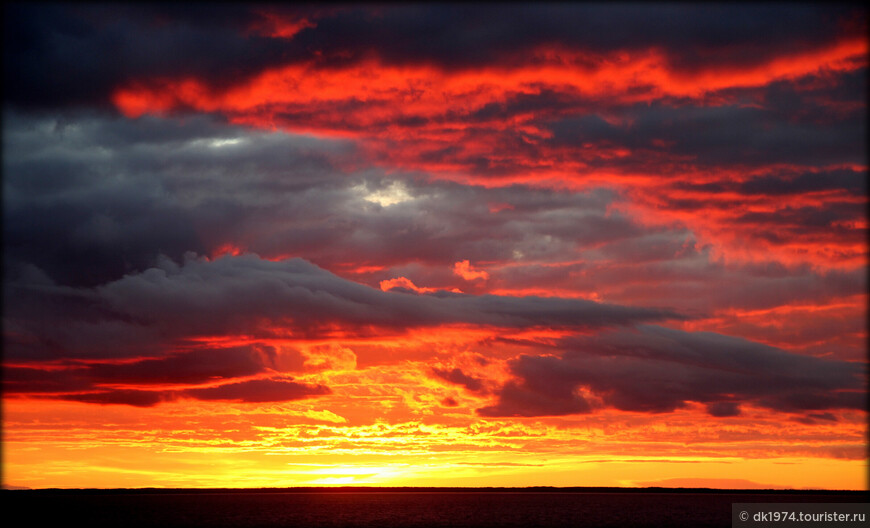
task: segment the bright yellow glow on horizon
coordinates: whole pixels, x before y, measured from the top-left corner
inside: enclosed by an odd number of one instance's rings
[[[847,454],[847,446],[861,447],[866,430],[859,413],[799,444],[779,445],[776,430],[753,429],[750,425],[705,423],[696,411],[677,412],[666,430],[647,417],[615,413],[597,418],[598,426],[576,419],[483,420],[469,417],[461,424],[430,422],[348,424],[319,420],[300,410],[286,416],[273,405],[238,404],[211,415],[204,404],[188,402],[135,410],[117,406],[104,407],[66,402],[7,400],[4,406],[5,421],[13,426],[4,428],[3,485],[38,488],[197,487],[382,486],[624,486],[784,488],[803,489],[867,489],[867,459],[832,457]],[[255,424],[282,419],[295,424],[280,429]],[[686,443],[683,428],[697,427],[694,443]],[[726,441],[714,439],[714,430],[720,438],[730,431],[736,440]]]

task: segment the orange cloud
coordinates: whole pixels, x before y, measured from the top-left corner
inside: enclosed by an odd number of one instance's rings
[[[420,293],[431,293],[439,291],[441,290],[437,288],[421,287],[416,286],[411,280],[404,277],[400,277],[396,278],[379,281],[381,291],[388,291],[395,288],[404,288]],[[461,294],[460,290],[454,288],[449,290]]]
[[[489,273],[482,270],[474,270],[468,260],[463,260],[455,263],[453,267],[453,272],[457,275],[468,281],[480,279],[486,280],[489,279]]]

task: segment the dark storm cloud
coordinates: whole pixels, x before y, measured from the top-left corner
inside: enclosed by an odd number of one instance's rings
[[[616,193],[601,189],[583,193],[560,192],[519,185],[492,189],[458,184],[414,185],[408,187],[414,199],[352,217],[355,228],[352,235],[342,240],[346,251],[348,247],[364,261],[388,264],[399,267],[414,262],[451,268],[455,262],[463,260],[529,263],[557,261],[576,258],[576,249],[639,237],[655,228],[645,228],[621,213],[609,210],[608,205],[616,199]],[[313,261],[326,265],[341,258],[335,249],[323,248],[323,254],[310,254]]]
[[[4,367],[3,391],[9,394],[80,392],[99,388],[104,384],[115,384],[157,386],[169,384],[199,384],[254,375],[264,372],[274,363],[275,351],[272,347],[254,344],[247,346],[221,348],[201,349],[184,352],[172,352],[160,358],[161,348],[154,345],[149,351],[152,357],[118,363],[80,363],[70,359],[61,364],[56,364],[50,367]],[[16,355],[14,359],[24,359]]]
[[[162,391],[152,391],[129,389],[115,389],[102,391],[62,395],[59,399],[104,405],[128,405],[138,407],[151,407],[168,400],[172,399],[172,396]]]
[[[80,105],[108,108],[111,92],[124,82],[159,77],[197,76],[219,85],[256,73],[283,60],[286,47],[281,40],[245,33],[245,28],[262,19],[250,6],[223,4],[173,6],[169,4],[118,4],[106,6],[87,4],[10,3],[4,5],[4,100],[25,108],[57,108]]]
[[[570,414],[584,414],[592,412],[592,408],[589,402],[582,396],[575,392],[576,384],[566,383],[557,376],[549,376],[544,380],[540,380],[529,378],[520,383],[509,381],[498,391],[498,401],[496,405],[484,407],[477,410],[479,416],[492,417],[520,416],[527,417],[572,415]]]
[[[835,75],[824,71],[788,81],[779,81],[759,87],[725,89],[714,94],[715,103],[667,98],[653,102],[626,106],[601,95],[593,101],[565,94],[560,97],[548,94],[541,102],[552,111],[538,110],[535,119],[537,125],[552,131],[554,135],[543,144],[563,149],[579,149],[585,145],[627,148],[633,155],[616,160],[586,160],[594,166],[618,166],[628,170],[654,170],[679,177],[680,170],[662,171],[662,163],[691,160],[692,164],[703,166],[740,166],[780,163],[820,166],[845,163],[865,164],[864,144],[866,139],[865,109],[866,67],[856,71]],[[505,115],[511,115],[510,104],[500,106]],[[622,123],[604,119],[605,115],[618,116]],[[584,151],[578,150],[575,155],[582,156]]]
[[[108,304],[93,288],[118,282],[128,273],[127,284],[157,263],[161,254],[181,263],[187,250],[207,255],[226,242],[271,258],[297,254],[324,268],[335,270],[353,254],[356,263],[389,266],[369,280],[369,284],[404,275],[418,285],[481,293],[487,287],[545,290],[552,287],[606,292],[608,301],[670,306],[707,312],[716,306],[762,308],[798,300],[812,302],[867,289],[864,271],[833,272],[793,269],[767,275],[714,263],[686,229],[644,227],[611,207],[618,195],[602,188],[582,193],[541,189],[518,185],[490,189],[451,183],[425,183],[411,174],[386,176],[375,170],[353,172],[355,151],[345,143],[229,127],[214,118],[114,120],[85,115],[65,120],[28,117],[9,111],[4,114],[4,313],[9,331],[3,345],[6,356],[32,360],[71,357],[146,357],[167,353],[165,341],[182,338],[180,326],[164,322],[170,336],[161,336],[152,325]],[[579,324],[553,301],[542,302],[544,310],[535,317],[531,299],[522,307],[493,298],[479,298],[477,307],[489,310],[489,316],[471,315],[483,324]],[[510,263],[491,272],[489,281],[466,282],[452,272],[453,263],[463,260]],[[408,200],[385,207],[367,200],[371,193],[388,191],[400,177]],[[193,323],[217,334],[228,328],[249,328],[250,321],[233,322],[228,312]],[[851,192],[861,188],[847,172],[832,171],[831,181]],[[442,320],[421,309],[409,312],[423,325]],[[798,189],[813,188],[814,180],[801,176],[787,180]],[[768,221],[800,226],[799,219],[771,216]],[[379,324],[370,318],[350,318],[360,324]],[[400,319],[386,317],[381,324],[401,325]],[[609,323],[592,315],[588,324]]]
[[[711,415],[722,417],[738,415],[741,404],[765,407],[776,411],[798,413],[836,409],[864,409],[866,393],[865,371],[862,364],[794,354],[766,345],[713,333],[693,333],[652,326],[644,326],[634,331],[616,331],[593,336],[579,336],[564,339],[558,347],[568,349],[561,357],[523,355],[511,363],[511,370],[518,379],[505,385],[495,405],[482,408],[477,412],[484,416],[529,416],[562,415],[590,412],[598,405],[629,411],[655,413],[670,412],[692,402],[704,403]],[[577,392],[582,387],[590,392],[592,401]]]
[[[744,6],[576,5],[556,5],[432,5],[384,6],[339,10],[317,19],[317,27],[304,30],[294,40],[302,48],[319,50],[326,56],[340,56],[343,61],[375,55],[390,63],[429,62],[448,67],[467,67],[501,62],[524,51],[541,45],[554,44],[596,52],[605,52],[617,49],[645,49],[655,45],[674,54],[672,60],[680,69],[715,64],[751,66],[783,52],[791,52],[831,40],[841,34],[842,19],[860,20],[860,11],[853,6]],[[860,35],[861,27],[853,27],[852,32]]]
[[[771,213],[767,212],[749,212],[742,214],[735,219],[735,223],[750,224],[748,225],[770,227],[778,225],[804,231],[819,231],[831,233],[840,230],[844,231],[840,235],[851,232],[858,236],[866,234],[866,230],[842,224],[849,221],[861,218],[866,208],[866,204],[842,201],[838,202],[834,201],[827,208],[809,207],[787,207]]]
[[[182,398],[194,399],[204,401],[221,401],[247,403],[259,403],[292,401],[306,398],[331,394],[331,389],[322,385],[314,385],[297,382],[290,378],[280,378],[276,379],[258,379],[226,384],[214,387],[198,388],[179,390],[158,390],[112,389],[90,392],[56,395],[58,399],[105,405],[110,404],[118,404],[142,407],[151,407],[163,402],[173,401]]]
[[[722,90],[717,95],[729,100],[744,102],[756,101],[764,107],[767,116],[775,120],[795,123],[829,125],[844,121],[850,118],[863,118],[865,114],[867,83],[867,69],[864,67],[834,74],[823,69],[816,73],[795,79],[773,81],[761,87],[735,88]]]
[[[672,65],[681,69],[716,66],[753,66],[781,54],[805,50],[830,42],[847,31],[862,36],[862,12],[854,6],[778,5],[754,6],[532,5],[469,6],[458,5],[308,6],[299,7],[225,4],[191,5],[157,4],[77,5],[26,3],[4,5],[4,92],[6,101],[26,108],[54,108],[76,105],[106,106],[111,92],[121,84],[146,79],[195,76],[220,87],[279,64],[315,60],[327,68],[376,56],[386,63],[428,63],[450,68],[509,62],[537,47],[555,44],[595,53],[656,47],[665,50]],[[291,21],[306,19],[314,23],[290,39],[270,38],[252,30],[266,20],[259,14],[267,10]]]
[[[204,349],[172,354],[161,358],[142,359],[123,363],[77,363],[68,361],[66,366],[55,365],[47,368],[33,367],[4,367],[3,392],[8,395],[60,399],[100,404],[122,404],[145,407],[180,398],[190,398],[207,401],[267,402],[276,401],[287,401],[332,393],[328,387],[297,382],[290,377],[236,381],[217,386],[195,387],[180,389],[172,385],[205,385],[263,373],[273,361],[275,352],[271,347],[253,345],[246,347]],[[141,386],[135,389],[119,389],[112,387],[117,384]]]
[[[259,379],[221,385],[216,387],[189,389],[181,392],[185,396],[207,401],[229,401],[248,402],[252,403],[295,400],[315,396],[330,394],[331,390],[327,387],[319,384],[315,385],[300,383],[288,379]]]
[[[335,323],[361,329],[373,326],[400,328],[458,323],[512,327],[549,327],[594,328],[681,317],[669,310],[625,307],[573,299],[446,294],[422,295],[383,291],[341,278],[300,259],[272,262],[250,255],[209,260],[188,257],[179,265],[165,258],[157,266],[90,290],[36,284],[16,286],[16,293],[43,292],[43,296],[33,300],[33,311],[18,307],[14,296],[6,299],[13,309],[6,316],[9,331],[7,356],[18,361],[76,358],[148,357],[163,354],[174,344],[191,337],[221,335],[274,336],[275,328],[293,329],[294,335],[318,335],[322,327]],[[170,366],[179,382],[186,376],[249,374],[257,369],[264,350],[257,354],[228,352],[216,353],[212,367],[197,370],[196,363],[213,352],[201,352],[196,358],[181,357],[94,368],[93,375],[144,380]],[[75,310],[54,309],[42,313],[37,308],[67,294],[78,305]]]
[[[434,368],[432,370],[434,374],[440,378],[455,384],[464,386],[468,391],[477,392],[484,389],[483,382],[479,379],[464,373],[460,368],[455,368],[451,370]]]
[[[608,257],[616,259],[616,263],[606,260],[586,265],[581,279],[574,279],[574,287],[597,287],[607,299],[618,301],[632,299],[652,299],[694,314],[709,314],[717,309],[760,310],[795,304],[826,304],[867,290],[868,284],[866,269],[820,271],[806,265],[786,267],[775,262],[725,265],[710,258],[708,247],[702,250],[689,249],[668,259],[649,260],[634,253],[607,253]],[[641,262],[626,262],[618,260],[628,255],[634,255]]]
[[[716,264],[687,229],[644,227],[611,207],[618,195],[603,188],[582,193],[541,189],[518,185],[490,189],[451,183],[424,183],[412,174],[402,175],[407,199],[386,207],[368,200],[371,193],[388,191],[398,181],[377,171],[347,172],[356,152],[343,143],[225,126],[213,118],[114,120],[84,115],[66,121],[22,116],[13,112],[4,115],[4,300],[9,327],[24,329],[7,337],[4,348],[9,357],[55,358],[67,351],[75,357],[149,356],[161,340],[150,326],[120,315],[91,289],[134,276],[156,265],[161,254],[181,263],[187,250],[207,255],[226,242],[271,258],[297,254],[324,268],[336,270],[352,254],[356,263],[388,266],[368,283],[405,275],[416,284],[481,293],[486,285],[498,288],[574,288],[606,292],[614,302],[638,302],[708,311],[714,306],[760,308],[796,300],[813,301],[866,289],[865,273],[788,269],[775,276]],[[466,282],[451,271],[454,263],[462,260],[515,263],[491,272],[489,281]],[[832,171],[830,179],[850,192],[861,188],[847,171]],[[789,179],[796,192],[817,185],[809,176]],[[533,324],[547,324],[548,313],[555,315],[552,324],[567,324],[562,314],[544,310]],[[800,226],[799,217],[769,215],[768,221]],[[854,204],[818,227],[822,232],[845,213],[860,214]],[[223,331],[216,322],[207,327],[216,334]],[[34,343],[19,337],[23,335],[39,336]]]
[[[350,253],[360,262],[400,266],[416,261],[444,267],[444,280],[456,279],[449,270],[456,261],[511,260],[518,255],[531,260],[558,260],[578,247],[616,242],[641,236],[649,230],[609,207],[617,193],[600,189],[582,193],[535,189],[520,184],[495,189],[447,183],[430,184],[411,173],[385,177],[381,171],[352,169],[360,163],[355,150],[348,143],[227,126],[214,117],[204,116],[175,120],[146,117],[137,120],[107,119],[85,114],[66,119],[32,118],[11,111],[4,116],[4,194],[3,223],[7,280],[14,280],[33,266],[61,285],[92,287],[153,266],[159,253],[179,261],[187,250],[206,255],[226,243],[272,258],[299,254],[326,268],[345,261]],[[372,201],[371,193],[386,192],[400,180],[406,200],[385,207]]]
[[[22,394],[62,393],[88,391],[94,388],[93,384],[87,377],[87,367],[73,367],[49,370],[39,368],[4,366],[3,371],[3,392],[9,395]]]
[[[633,308],[574,299],[441,293],[423,296],[406,293],[381,291],[337,276],[302,259],[266,261],[253,254],[209,260],[189,254],[179,264],[164,256],[156,256],[156,266],[91,288],[60,285],[32,264],[22,264],[16,275],[5,280],[4,293],[7,357],[28,361],[70,358],[152,357],[166,355],[175,342],[191,337],[233,334],[272,336],[274,325],[281,325],[302,335],[317,335],[321,328],[336,323],[361,329],[371,326],[402,328],[460,323],[514,327],[549,327],[594,328],[682,317],[668,309]],[[193,356],[100,367],[90,374],[133,379],[170,368],[178,376],[186,375],[185,367],[198,362]],[[236,360],[226,368],[257,368],[253,358],[218,352],[214,359]],[[203,370],[215,376],[224,363],[213,362],[214,371]]]
[[[806,171],[795,173],[773,173],[756,176],[741,182],[727,180],[703,184],[698,184],[690,182],[674,182],[673,187],[677,189],[716,194],[727,192],[732,192],[748,196],[774,196],[778,197],[828,191],[840,191],[845,194],[859,196],[867,194],[867,174],[863,171],[847,169],[832,169],[813,172]]]
[[[711,416],[718,417],[728,417],[740,415],[740,408],[738,402],[719,401],[721,402],[714,402],[707,405],[707,411]]]
[[[477,324],[516,327],[544,326],[584,328],[626,324],[649,320],[680,317],[667,310],[622,307],[575,299],[483,295],[479,296],[445,293],[422,295],[383,291],[344,279],[301,259],[274,262],[263,260],[253,254],[235,257],[224,257],[211,261],[188,256],[180,265],[164,259],[158,267],[97,287],[97,295],[115,310],[145,324],[155,324],[178,333],[209,334],[223,332],[242,332],[256,327],[259,320],[286,321],[299,331],[312,333],[320,325],[338,322],[348,325],[402,327],[434,325],[459,322]]]
[[[95,382],[102,383],[158,384],[171,383],[202,383],[207,381],[253,375],[262,372],[269,363],[269,356],[274,357],[275,351],[271,347],[255,346],[196,350],[184,353],[171,355],[163,358],[145,359],[128,363],[110,364],[93,364],[88,369],[88,373]]]
[[[68,204],[37,205],[22,209],[13,205],[4,209],[4,230],[9,251],[6,256],[11,269],[17,268],[15,260],[35,263],[61,284],[89,286],[146,266],[154,261],[155,250],[159,249],[170,255],[177,256],[188,250],[207,250],[193,230],[190,216],[172,204],[165,203],[151,193],[135,194],[135,186],[116,192],[97,193],[90,200]]]
[[[751,179],[741,183],[736,187],[741,194],[760,194],[770,196],[807,193],[812,192],[841,190],[846,193],[858,196],[867,194],[867,172],[844,169],[836,170],[822,171],[818,173],[801,173],[794,177],[780,177],[773,175],[767,175]]]
[[[594,114],[559,118],[543,124],[554,133],[547,143],[559,147],[580,147],[584,144],[609,144],[637,151],[638,160],[630,159],[621,164],[641,167],[645,160],[658,164],[655,152],[663,150],[655,142],[664,142],[667,157],[688,159],[701,166],[751,166],[761,164],[794,164],[819,167],[843,163],[862,164],[866,162],[864,150],[866,131],[863,109],[857,109],[833,123],[794,122],[791,115],[780,115],[767,109],[734,104],[711,106],[671,106],[662,101],[648,105],[644,104],[624,109],[624,115],[630,118],[626,124],[613,124]]]
[[[296,201],[284,201],[281,205],[304,216],[307,207],[320,205],[303,194],[313,186],[329,189],[341,173],[333,168],[330,157],[342,158],[342,142],[321,142],[307,138],[246,132],[242,129],[222,126],[218,120],[205,116],[177,122],[148,118],[132,121],[81,115],[67,119],[29,118],[10,111],[4,115],[3,185],[3,235],[7,278],[16,276],[26,264],[34,265],[62,285],[93,286],[153,265],[159,253],[178,259],[187,251],[202,253],[246,234],[232,231],[255,211],[274,209],[278,196],[297,196]]]

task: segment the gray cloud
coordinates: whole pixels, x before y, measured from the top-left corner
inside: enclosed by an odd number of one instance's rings
[[[573,386],[558,382],[557,377],[553,376],[546,384],[542,385],[531,379],[526,379],[523,383],[507,382],[498,393],[498,402],[494,405],[481,408],[476,411],[480,416],[491,417],[517,417],[555,416],[577,414],[586,414],[592,412],[592,408],[589,402],[582,396],[573,392]],[[548,383],[555,380],[557,383]]]
[[[843,163],[860,164],[864,162],[865,125],[863,113],[857,109],[832,122],[821,123],[808,119],[797,123],[788,115],[770,111],[762,105],[724,104],[713,106],[698,106],[694,103],[672,105],[665,101],[619,109],[628,122],[623,125],[609,123],[595,113],[556,118],[545,124],[554,134],[548,142],[554,146],[578,148],[585,143],[605,142],[633,150],[635,154],[624,162],[625,167],[642,169],[644,163],[660,164],[660,153],[675,161],[682,158],[702,166],[717,166],[773,164],[791,164],[821,167]],[[666,150],[656,146],[654,141],[663,141],[670,145]],[[819,108],[818,113],[824,115],[826,108]]]
[[[434,374],[440,378],[455,384],[464,386],[468,390],[474,392],[479,392],[484,390],[483,380],[467,375],[459,368],[455,368],[451,370],[434,368],[432,370]]]
[[[64,120],[11,113],[4,115],[4,279],[11,289],[35,272],[60,285],[94,287],[154,267],[160,254],[179,262],[188,251],[207,255],[228,242],[271,259],[297,254],[326,269],[342,272],[351,254],[354,265],[376,265],[384,269],[357,277],[369,284],[404,275],[419,285],[475,292],[488,288],[577,288],[607,292],[614,300],[661,299],[668,305],[705,310],[714,305],[758,307],[860,290],[866,281],[861,271],[829,272],[794,269],[779,277],[764,277],[713,261],[706,246],[700,246],[686,226],[647,227],[611,207],[622,199],[613,190],[593,189],[586,192],[555,191],[520,185],[493,188],[427,181],[412,172],[387,176],[382,171],[350,169],[358,160],[356,151],[346,143],[227,126],[213,117],[203,116],[179,120],[146,117],[135,121],[107,119],[87,114]],[[817,214],[797,209],[743,218],[742,228],[768,238],[840,232],[830,226],[864,213],[853,206]],[[490,272],[490,282],[469,283],[452,274],[452,263],[463,260],[513,264]],[[849,171],[834,172],[828,184],[814,184],[809,176],[785,177],[795,192],[836,185],[848,192],[860,190]],[[403,201],[384,207],[370,200],[372,193],[387,191],[396,184],[407,194]],[[742,183],[768,188],[777,176],[772,174]],[[26,309],[24,300],[12,303],[15,311]],[[36,294],[19,290],[16,295],[31,298]],[[842,235],[857,236],[865,231],[853,230]],[[563,266],[547,266],[556,262],[572,262]]]
[[[207,401],[265,402],[294,400],[314,396],[330,394],[331,390],[323,385],[298,382],[287,376],[267,379],[243,379],[250,376],[270,372],[275,358],[275,351],[271,347],[255,344],[243,347],[200,349],[158,357],[115,363],[83,363],[68,359],[64,364],[56,364],[51,367],[4,367],[3,390],[6,395],[69,400],[100,404],[119,404],[146,407],[181,398],[189,398]],[[135,388],[117,389],[117,384],[139,386]],[[195,385],[188,388],[178,388],[178,385]],[[213,386],[218,381],[225,381],[222,385]]]
[[[377,170],[350,170],[358,154],[347,143],[231,127],[208,115],[179,120],[146,117],[132,121],[81,114],[67,120],[27,116],[12,111],[4,119],[4,257],[12,280],[30,263],[60,285],[95,286],[153,266],[159,253],[179,261],[186,250],[204,254],[228,243],[268,257],[299,255],[330,269],[352,254],[357,262],[396,266],[417,262],[444,266],[450,279],[449,267],[458,260],[510,260],[521,254],[524,260],[557,260],[583,246],[611,243],[642,235],[646,230],[608,207],[617,194],[601,189],[576,194],[517,185],[495,189],[446,183],[427,183],[417,174],[386,176]],[[374,202],[370,195],[388,191],[403,179],[404,201],[386,206]]]
[[[846,194],[857,195],[867,194],[866,172],[849,169],[832,169],[815,172],[773,172],[756,176],[741,182],[727,180],[704,184],[698,184],[690,182],[675,182],[674,187],[679,189],[708,193],[736,192],[748,196],[760,195],[765,196],[784,196],[823,191],[840,191]]]
[[[272,262],[251,254],[210,260],[190,254],[179,264],[163,256],[157,266],[88,290],[39,283],[15,284],[7,292],[14,308],[7,316],[9,328],[15,330],[8,340],[8,356],[21,360],[42,360],[64,358],[152,357],[165,355],[191,337],[231,334],[268,338],[291,330],[295,336],[315,336],[335,323],[365,334],[372,326],[398,329],[454,323],[520,328],[539,327],[576,328],[598,328],[683,317],[671,310],[613,305],[578,299],[457,294],[444,292],[426,295],[382,290],[344,279],[299,258]],[[177,357],[152,364],[147,360],[125,366],[101,367],[106,376],[135,376],[146,377],[172,365],[178,377],[196,360]],[[231,352],[219,353],[214,358],[224,358],[228,369],[255,368],[269,359],[266,349],[236,357]],[[223,368],[214,363],[212,375]]]
[[[227,256],[211,261],[189,255],[180,265],[164,259],[159,267],[98,287],[97,294],[115,310],[148,324],[153,323],[194,333],[238,330],[255,325],[257,320],[286,321],[301,331],[336,321],[348,324],[403,327],[460,322],[487,325],[518,327],[544,326],[584,328],[636,323],[640,321],[680,317],[675,313],[665,310],[616,306],[575,299],[483,295],[479,296],[444,293],[425,295],[383,291],[344,279],[301,259],[273,262],[260,259],[255,255]]]
[[[563,340],[559,347],[568,349],[561,357],[524,355],[513,361],[510,367],[518,379],[505,385],[496,404],[477,410],[483,416],[538,416],[589,413],[598,405],[629,411],[655,413],[670,412],[692,402],[704,403],[712,416],[723,417],[738,415],[741,403],[763,407],[777,411],[798,413],[834,409],[863,409],[866,403],[866,381],[862,364],[800,355],[746,340],[712,333],[686,332],[653,326],[643,326],[636,330],[607,332],[594,336],[577,336]],[[590,401],[577,392],[582,386],[598,399]]]
[[[337,186],[340,171],[334,170],[332,158],[340,159],[348,149],[339,142],[319,141],[304,137],[253,132],[226,126],[208,116],[179,121],[144,118],[134,122],[81,114],[67,120],[28,117],[12,112],[4,117],[4,186],[3,209],[4,257],[13,276],[21,263],[32,263],[61,284],[93,286],[154,265],[158,253],[178,259],[187,251],[202,253],[250,234],[235,226],[261,222],[266,217],[285,216],[289,223],[318,207],[323,211],[323,202],[313,201],[306,191],[318,186],[322,200],[329,200],[330,188]]]
[[[113,389],[101,391],[77,393],[62,395],[60,399],[79,402],[103,405],[128,405],[136,407],[151,407],[163,402],[173,399],[173,395],[160,391],[141,390],[131,389]]]
[[[331,390],[327,387],[319,384],[307,384],[293,381],[293,378],[277,378],[275,379],[259,379],[243,381],[210,387],[175,390],[110,389],[57,395],[58,399],[105,405],[128,405],[140,407],[149,407],[181,398],[186,398],[207,401],[222,401],[246,403],[283,402],[331,394]]]
[[[48,368],[36,362],[33,367],[19,366],[4,367],[3,388],[4,393],[14,395],[42,395],[64,399],[77,398],[87,401],[110,403],[117,398],[119,404],[126,402],[132,405],[156,404],[171,397],[178,392],[160,388],[169,385],[189,385],[206,384],[246,377],[267,372],[274,367],[276,352],[273,347],[256,344],[224,348],[203,348],[180,352],[169,352],[161,356],[163,347],[153,346],[150,352],[151,357],[120,362],[81,362],[68,358]],[[136,385],[143,388],[119,391],[110,387],[117,384]]]
[[[319,384],[308,384],[292,381],[292,377],[284,379],[259,379],[226,384],[215,387],[188,389],[182,392],[182,395],[200,400],[213,401],[234,401],[250,403],[295,400],[315,396],[330,394],[331,390],[327,387]]]
[[[126,363],[110,364],[95,364],[90,366],[88,374],[95,382],[135,384],[160,384],[169,383],[190,384],[255,375],[262,372],[274,362],[275,351],[272,347],[254,344],[250,346],[206,349],[174,354],[162,358],[146,359]]]
[[[486,64],[506,64],[527,60],[529,51],[557,43],[583,52],[608,53],[617,50],[644,50],[655,47],[664,51],[671,65],[680,70],[714,66],[751,67],[784,53],[812,49],[844,34],[863,34],[855,24],[844,27],[843,21],[856,18],[855,6],[777,5],[735,6],[556,5],[500,6],[496,17],[486,6],[416,5],[382,6],[270,6],[271,10],[295,20],[305,18],[316,22],[289,40],[264,37],[249,29],[264,21],[258,13],[267,6],[221,5],[202,6],[161,4],[99,5],[14,4],[4,10],[4,73],[5,97],[21,107],[46,108],[104,104],[115,87],[139,79],[195,75],[223,87],[229,79],[242,79],[270,67],[316,59],[321,66],[341,66],[373,56],[392,64],[435,64],[447,68],[465,68]]]
[[[10,90],[3,96],[20,107],[38,109],[77,106],[107,107],[112,91],[124,83],[145,78],[194,74],[222,84],[227,77],[238,78],[255,74],[263,68],[280,64],[286,56],[286,45],[280,40],[245,33],[246,28],[263,19],[249,6],[221,4],[206,6],[162,6],[158,4],[98,5],[28,4],[4,5],[4,83]]]

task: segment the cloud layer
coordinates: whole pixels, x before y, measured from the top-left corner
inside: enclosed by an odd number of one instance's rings
[[[819,411],[831,409],[863,409],[866,402],[866,384],[862,367],[854,363],[796,355],[771,347],[736,338],[710,333],[688,333],[660,327],[644,326],[635,331],[611,333],[585,338],[568,338],[563,344],[567,350],[562,357],[522,355],[511,363],[511,371],[519,380],[509,382],[500,390],[498,404],[477,410],[482,416],[539,416],[589,413],[596,406],[605,406],[627,411],[657,413],[670,412],[691,402],[703,403],[712,417],[739,416],[742,403],[784,412]],[[581,388],[588,390],[588,398],[580,393]]]
[[[758,468],[784,459],[817,464],[788,478],[828,474],[828,461],[853,469],[866,458],[868,255],[866,113],[868,50],[866,9],[853,5],[666,6],[644,5],[416,5],[15,5],[4,6],[2,161],[3,352],[4,432],[11,431],[13,478],[82,487],[59,476],[124,465],[117,475],[144,475],[135,460],[164,461],[167,453],[219,454],[226,465],[284,479],[273,463],[252,467],[255,456],[292,454],[327,466],[341,456],[397,456],[382,469],[449,455],[451,472],[492,470],[497,486],[516,471],[547,471],[602,459],[706,461],[707,474],[658,466],[664,483],[718,477],[770,482]],[[621,482],[647,482],[648,473],[619,471]],[[751,471],[719,476],[723,457],[737,468]],[[838,472],[832,487],[854,483]],[[155,484],[176,486],[191,475]]]

